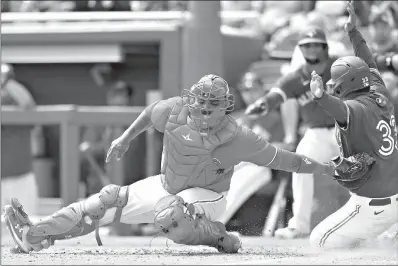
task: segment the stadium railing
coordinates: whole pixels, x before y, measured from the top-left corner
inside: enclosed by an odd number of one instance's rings
[[[65,105],[47,105],[45,106],[38,106],[32,109],[26,110],[17,107],[9,106],[1,106],[1,125],[58,125],[60,128],[60,193],[62,201],[62,205],[66,206],[78,200],[78,195],[80,175],[80,154],[79,150],[80,138],[80,126],[100,125],[107,126],[105,125],[127,126],[131,124],[138,116],[143,111],[145,107],[124,107],[102,106],[87,106]],[[113,161],[112,163],[116,169],[122,167],[121,163]],[[114,177],[115,180],[122,180],[122,177]],[[119,169],[116,173],[122,174],[124,172]],[[152,130],[146,134],[152,134]],[[151,148],[147,145],[146,149]],[[151,160],[151,156],[147,159]]]
[[[32,13],[24,12],[7,12],[2,14],[1,19],[1,23],[32,22],[78,22],[101,21],[163,21],[161,22],[169,21],[183,21],[190,18],[190,12],[182,11],[123,11],[115,12],[110,12],[30,12]],[[260,13],[256,11],[221,11],[220,15],[223,22],[227,22],[232,20],[251,19],[257,19],[260,17]]]

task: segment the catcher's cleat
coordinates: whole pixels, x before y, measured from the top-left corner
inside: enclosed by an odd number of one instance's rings
[[[216,247],[219,252],[226,253],[237,253],[240,248],[241,248],[242,244],[238,236],[236,236],[230,233],[226,233],[226,236],[222,237],[218,239],[218,243],[216,246]]]
[[[107,185],[99,192],[84,200],[69,205],[46,217],[32,223],[17,199],[11,198],[11,205],[5,206],[4,211],[5,220],[14,240],[18,246],[23,252],[38,251],[48,248],[54,244],[56,240],[61,240],[84,235],[96,231],[97,244],[102,245],[100,240],[98,231],[99,225],[99,220],[104,216],[107,209],[116,207],[117,211],[113,220],[119,222],[122,208],[127,204],[128,194],[128,186],[121,187],[116,185]]]
[[[33,225],[28,216],[23,209],[23,207],[19,201],[15,198],[11,198],[11,205],[6,205],[4,208],[4,215],[7,226],[13,238],[15,243],[17,244],[17,248],[11,251],[16,253],[19,252],[29,253],[31,251],[39,251],[44,248],[48,248],[52,244],[51,239],[33,237],[28,241],[29,236],[29,232]]]
[[[241,241],[237,236],[227,232],[224,223],[209,220],[205,215],[196,213],[195,207],[192,203],[188,204],[179,196],[173,195],[162,198],[155,207],[155,214],[154,225],[158,232],[178,244],[193,245],[204,245],[216,248],[219,252],[228,253],[237,253],[241,246]]]
[[[23,211],[22,206],[16,199],[12,199],[11,205],[6,205],[3,209],[5,221],[7,226],[14,241],[22,252],[28,253],[33,250],[26,240],[26,236],[29,229],[31,225],[30,221],[26,213]]]

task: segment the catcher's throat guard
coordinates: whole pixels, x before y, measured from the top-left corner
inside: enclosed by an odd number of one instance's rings
[[[154,211],[155,214],[154,225],[157,231],[168,238],[179,244],[194,245],[205,245],[217,248],[219,252],[232,253],[237,253],[241,245],[239,238],[226,232],[225,225],[220,222],[214,222],[207,219],[204,214],[200,214],[196,213],[194,205],[186,203],[184,201],[181,197],[174,195],[163,197],[156,205]]]
[[[184,102],[184,106],[187,106],[189,110],[189,117],[193,122],[198,132],[203,136],[210,137],[216,130],[217,126],[226,115],[233,111],[234,107],[234,95],[230,93],[229,87],[226,81],[220,77],[215,75],[207,75],[203,77],[189,89],[184,89],[182,93],[182,98]]]

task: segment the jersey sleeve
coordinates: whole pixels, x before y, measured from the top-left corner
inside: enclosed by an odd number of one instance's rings
[[[278,80],[273,88],[271,88],[270,92],[275,92],[279,94],[280,94],[283,99],[283,101],[285,101],[289,98],[295,98],[296,96],[294,92],[297,90],[297,86],[300,86],[301,82],[298,75],[297,76],[297,71],[292,71],[294,72],[289,73]]]
[[[363,131],[364,120],[368,115],[368,109],[361,103],[357,101],[353,100],[348,100],[344,102],[347,108],[347,123],[345,127],[341,127],[336,123],[343,131],[349,131],[351,135],[354,135]]]
[[[175,97],[165,100],[161,100],[155,104],[154,108],[152,110],[150,118],[153,125],[156,130],[160,132],[164,132],[166,124],[171,112],[178,100],[182,100],[181,99],[180,97]]]
[[[276,155],[276,148],[270,144],[266,139],[256,134],[250,129],[246,127],[239,127],[237,135],[229,142],[220,149],[217,149],[214,154],[214,157],[219,159],[222,164],[231,165],[235,165],[240,163],[244,161],[253,163],[262,166],[267,166],[273,160]]]
[[[377,69],[373,68],[370,68],[371,81],[371,85],[376,86],[386,87],[384,81],[383,81],[380,73]]]

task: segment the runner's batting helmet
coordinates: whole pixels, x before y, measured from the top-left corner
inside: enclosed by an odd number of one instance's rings
[[[361,58],[354,56],[345,56],[335,61],[331,67],[331,79],[326,83],[328,88],[327,89],[329,93],[342,99],[352,92],[357,91],[370,86],[370,71],[369,67]]]

